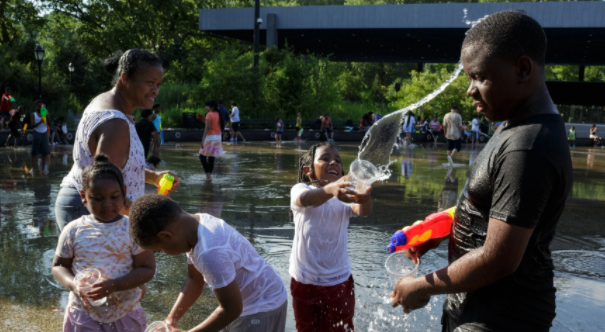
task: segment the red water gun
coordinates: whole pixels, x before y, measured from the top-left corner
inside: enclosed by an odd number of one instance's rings
[[[452,223],[455,215],[456,207],[452,207],[444,211],[431,214],[421,222],[410,227],[405,230],[399,230],[392,235],[391,242],[387,247],[388,253],[393,253],[397,251],[404,250],[417,246],[433,238],[441,238],[449,235],[450,233]]]

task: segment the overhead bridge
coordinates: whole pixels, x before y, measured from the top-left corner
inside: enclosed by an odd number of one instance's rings
[[[329,57],[332,61],[377,62],[447,63],[459,62],[461,45],[470,22],[502,10],[520,10],[537,20],[544,28],[548,41],[546,64],[579,65],[578,81],[583,80],[583,66],[605,65],[605,1],[576,1],[563,2],[521,3],[517,2],[497,3],[461,3],[390,5],[277,7],[261,8],[260,43],[267,46],[283,48],[286,44],[295,51]],[[224,9],[203,9],[199,11],[199,30],[252,43],[254,34],[254,8],[228,8]],[[567,91],[567,96],[573,90],[577,98],[571,98],[574,104],[605,105],[605,93],[595,94],[583,93],[583,85],[559,83],[557,91]],[[596,85],[592,84],[588,89],[594,91]],[[566,97],[565,104],[571,99]]]

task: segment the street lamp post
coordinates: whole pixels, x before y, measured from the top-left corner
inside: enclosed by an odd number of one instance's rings
[[[44,50],[39,44],[37,44],[34,50],[35,54],[35,57],[38,62],[39,72],[39,98],[42,99],[41,77],[41,67],[44,56],[45,51]]]
[[[68,67],[70,74],[70,86],[69,90],[71,93],[72,89],[72,75],[75,70],[75,65],[74,67],[73,63],[69,63]]]
[[[259,48],[260,28],[261,23],[262,25],[262,20],[260,17],[260,0],[255,0],[254,21],[254,54],[253,67],[256,68],[258,64],[259,60]]]

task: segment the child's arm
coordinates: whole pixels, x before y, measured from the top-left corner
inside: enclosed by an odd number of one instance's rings
[[[53,259],[52,266],[52,273],[54,278],[64,287],[75,294],[80,297],[82,305],[86,308],[90,309],[87,301],[83,299],[83,295],[79,291],[73,281],[75,277],[72,266],[73,258],[66,258],[55,255]]]
[[[32,128],[34,128],[38,126],[38,125],[44,121],[42,119],[38,122],[36,124],[35,119],[35,115],[32,113],[30,117],[31,121],[30,121],[32,124]]]
[[[202,274],[195,268],[193,264],[188,264],[188,276],[184,283],[180,293],[171,311],[165,321],[169,325],[175,328],[178,326],[178,322],[182,317],[199,297],[201,295],[206,284],[205,280]]]
[[[205,126],[203,136],[201,143],[202,148],[204,145],[205,140],[208,132],[209,132],[210,127],[212,123],[212,120],[210,119],[206,119],[205,124]]]
[[[86,295],[93,300],[97,300],[107,296],[115,292],[123,291],[139,287],[152,279],[155,273],[155,259],[152,251],[147,250],[139,254],[133,256],[133,269],[127,274],[121,277],[114,279],[107,279],[94,284],[92,290]]]
[[[352,205],[352,209],[354,213],[360,216],[366,216],[370,214],[372,210],[373,204],[371,197],[371,187],[368,187],[365,193],[361,194],[356,194],[357,200],[357,204]]]
[[[297,206],[305,208],[306,207],[317,207],[323,204],[333,197],[335,197],[346,203],[354,203],[356,199],[355,197],[356,193],[352,190],[345,188],[353,185],[348,180],[348,176],[345,176],[337,181],[320,188],[304,191],[296,200]]]
[[[240,316],[243,310],[243,303],[237,282],[234,279],[231,283],[224,287],[213,290],[219,303],[219,307],[215,309],[211,315],[203,322],[189,331],[190,332],[217,332],[224,328]]]
[[[73,272],[72,267],[73,258],[65,258],[55,255],[53,259],[52,266],[52,273],[55,279],[64,287],[68,290],[73,292],[77,294],[78,290],[73,281],[75,277]]]

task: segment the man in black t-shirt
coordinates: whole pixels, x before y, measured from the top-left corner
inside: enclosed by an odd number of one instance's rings
[[[555,316],[555,288],[553,284],[554,268],[549,247],[572,184],[572,167],[564,123],[549,95],[544,78],[544,61],[546,49],[546,39],[543,29],[534,19],[518,11],[503,11],[487,17],[468,32],[462,45],[462,64],[471,84],[467,92],[479,112],[484,113],[488,121],[504,121],[470,167],[466,184],[459,198],[448,245],[449,267],[419,278],[410,277],[400,280],[393,291],[393,305],[401,304],[405,313],[426,306],[432,295],[447,294],[442,317],[443,331],[548,331]],[[414,262],[427,251],[436,247],[442,239],[428,241],[406,253]]]
[[[152,121],[148,119],[150,115],[154,112],[149,109],[142,109],[141,114],[142,120],[141,120],[135,124],[135,127],[140,140],[144,148],[145,159],[147,159],[148,154],[152,138],[157,141],[159,138],[159,133],[156,128]]]

